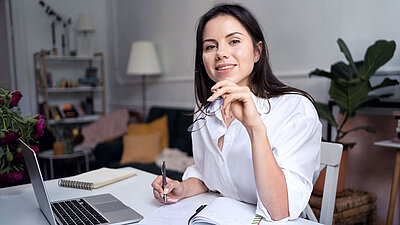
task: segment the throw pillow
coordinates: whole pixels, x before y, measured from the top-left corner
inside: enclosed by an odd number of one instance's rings
[[[140,135],[125,135],[123,138],[123,153],[120,162],[121,164],[132,163],[154,163],[155,159],[161,152],[160,144],[161,136],[161,132],[148,134]]]
[[[152,133],[161,132],[161,144],[160,149],[167,148],[169,145],[169,140],[168,123],[168,119],[167,115],[165,115],[149,123],[141,123],[131,124],[128,126],[128,130],[127,134],[130,135],[137,135],[148,134]]]

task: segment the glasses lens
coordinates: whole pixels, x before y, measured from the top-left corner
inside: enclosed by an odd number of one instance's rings
[[[206,122],[205,118],[199,118],[193,122],[189,127],[187,130],[189,132],[194,132],[199,130],[205,126]]]
[[[209,114],[213,114],[217,111],[222,107],[223,103],[224,102],[222,98],[218,98],[213,101],[215,102],[209,103],[209,105],[207,106],[206,113]],[[211,108],[211,106],[213,103],[214,105]]]

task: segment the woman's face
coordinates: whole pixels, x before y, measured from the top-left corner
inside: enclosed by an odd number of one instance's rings
[[[242,86],[249,86],[248,78],[254,67],[254,63],[258,61],[261,49],[261,42],[257,44],[259,49],[254,49],[251,36],[250,35],[242,24],[235,18],[229,15],[222,15],[208,21],[204,27],[203,36],[203,53],[202,57],[205,69],[208,75],[215,83],[224,80],[228,80]]]

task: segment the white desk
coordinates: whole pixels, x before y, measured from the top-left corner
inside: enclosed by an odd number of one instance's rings
[[[386,221],[386,225],[392,225],[393,221],[394,210],[396,201],[396,197],[399,183],[400,173],[400,143],[396,143],[391,141],[392,140],[386,140],[382,141],[379,141],[374,143],[374,145],[391,148],[395,148],[396,150],[396,154],[394,172],[392,180],[392,184],[391,188],[390,199],[389,203],[387,216]]]
[[[161,204],[156,201],[153,197],[151,183],[156,177],[156,175],[135,169],[137,176],[91,191],[59,187],[56,180],[50,180],[45,182],[50,200],[53,201],[83,196],[106,193],[111,193],[127,205],[134,209],[146,218],[152,211],[158,208]],[[17,186],[0,189],[0,223],[10,225],[28,224],[33,225],[38,225],[49,224],[40,210],[34,194],[33,189],[31,184]],[[199,205],[210,202],[218,196],[211,193],[205,193],[185,200]],[[316,223],[302,219],[288,222],[287,224],[306,224],[315,225]]]

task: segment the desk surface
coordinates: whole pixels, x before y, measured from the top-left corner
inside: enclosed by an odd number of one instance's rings
[[[57,186],[58,179],[45,181],[48,194],[51,201],[63,200],[66,199],[105,193],[111,193],[125,204],[134,209],[145,217],[151,214],[150,213],[162,205],[153,198],[151,183],[156,177],[156,175],[132,168],[124,168],[135,170],[138,175],[113,184],[108,185],[92,191],[68,188]],[[16,224],[29,224],[36,225],[49,224],[40,210],[34,194],[31,183],[23,185],[5,188],[0,189],[0,215],[1,221],[11,225]],[[185,200],[200,204],[206,203],[212,201],[216,196],[210,193],[205,193]],[[318,224],[307,220],[299,219],[298,220],[289,222],[288,224]]]

